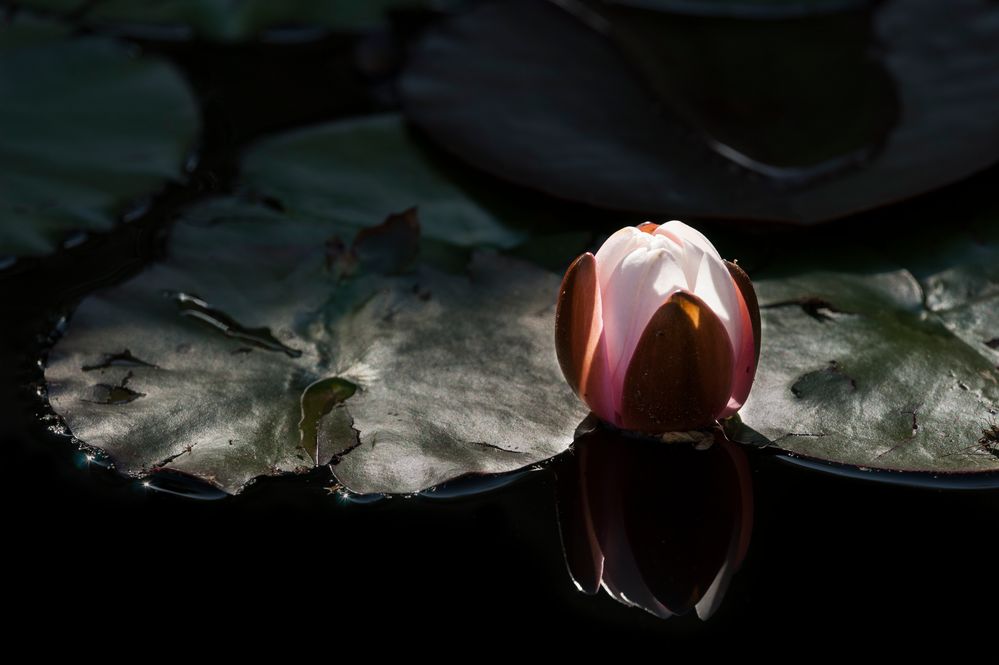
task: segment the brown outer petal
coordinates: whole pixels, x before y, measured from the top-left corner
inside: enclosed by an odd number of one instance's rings
[[[577,258],[569,267],[563,279],[559,293],[556,313],[555,336],[557,357],[564,376],[577,395],[582,396],[597,340],[593,325],[597,301],[597,278],[595,256],[587,252]]]
[[[751,320],[754,339],[755,359],[754,363],[758,365],[761,343],[761,321],[758,300],[752,283],[746,272],[735,263],[726,261],[724,262],[744,300]]]
[[[723,323],[701,299],[687,292],[677,292],[658,309],[646,327],[636,347],[624,378],[621,412],[622,426],[627,429],[649,433],[692,430],[710,425],[727,404],[731,393],[734,360],[731,345]]]
[[[639,230],[649,234],[653,234],[660,225],[652,222],[645,222],[636,226]]]

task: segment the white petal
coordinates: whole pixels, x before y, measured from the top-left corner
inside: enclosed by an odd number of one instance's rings
[[[741,348],[742,334],[738,294],[731,275],[722,260],[706,253],[702,257],[693,293],[704,301],[707,306],[719,317],[726,329],[733,351],[733,359],[738,358],[738,352]]]
[[[701,233],[692,227],[678,220],[672,220],[661,225],[654,233],[658,235],[662,235],[671,236],[691,245],[721,261],[721,256],[711,242]]]
[[[681,258],[681,265],[688,282],[688,288],[692,291],[696,288],[698,276],[702,262],[707,253],[699,247],[690,243],[684,243]]]
[[[595,255],[598,282],[601,292],[605,290],[611,275],[623,259],[634,250],[645,245],[650,234],[645,233],[634,227],[624,227],[613,234],[604,242]]]
[[[607,287],[602,294],[604,329],[608,361],[615,400],[619,400],[625,372],[638,342],[652,316],[671,294],[681,289],[687,289],[688,285],[678,257],[662,241],[640,247],[624,257],[609,277]]]

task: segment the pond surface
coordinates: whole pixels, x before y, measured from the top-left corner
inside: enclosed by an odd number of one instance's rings
[[[140,480],[120,476],[98,451],[78,448],[47,405],[42,366],[62,321],[87,293],[123,282],[164,256],[170,227],[184,207],[236,189],[242,152],[254,140],[278,131],[400,108],[394,86],[404,47],[429,19],[419,12],[396,17],[392,30],[279,44],[130,39],[143,52],[164,57],[178,68],[197,98],[203,130],[185,182],[170,184],[126,215],[130,221],[110,232],[70,236],[57,253],[12,262],[0,274],[2,329],[2,478],[7,508],[6,546],[11,574],[31,576],[30,593],[13,595],[19,607],[128,633],[128,608],[140,608],[160,639],[200,618],[241,616],[267,625],[267,641],[281,647],[283,634],[336,643],[362,628],[389,642],[398,631],[415,630],[445,651],[456,634],[512,644],[536,638],[562,645],[645,638],[665,647],[680,643],[715,644],[729,637],[775,644],[789,635],[851,640],[874,633],[887,640],[923,625],[959,640],[985,630],[992,616],[979,614],[999,596],[995,566],[999,529],[999,478],[994,471],[960,478],[922,474],[879,474],[803,460],[769,449],[713,447],[653,451],[605,432],[582,438],[571,452],[513,474],[457,481],[411,496],[353,496],[342,489],[323,465],[305,474],[260,478],[234,497],[170,471]],[[857,215],[838,223],[842,233],[860,233],[875,222],[884,238],[938,234],[938,220],[986,208],[999,185],[999,169],[994,167],[955,185],[875,213]],[[464,170],[470,182],[508,202],[545,210],[595,240],[616,229],[621,216],[545,197],[469,169],[416,133],[432,158]],[[192,294],[176,293],[180,309],[249,344],[294,355],[270,330],[249,328]],[[95,400],[124,405],[139,397],[128,372],[147,365],[138,352],[123,351],[102,361],[125,372],[123,380],[104,384]],[[766,228],[731,234],[712,226],[730,247],[750,238],[759,245],[792,245],[788,229],[759,241]],[[113,620],[94,611],[110,597],[116,606]],[[535,257],[559,267],[564,248]],[[622,530],[642,536],[622,553]],[[834,231],[805,232],[818,247]],[[737,571],[718,586],[719,571],[727,565]],[[887,92],[886,118],[896,113],[894,96]],[[606,496],[626,497],[613,505],[596,505]],[[608,457],[607,445],[631,452]]]

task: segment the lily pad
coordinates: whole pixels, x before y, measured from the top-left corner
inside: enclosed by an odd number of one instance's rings
[[[508,221],[517,217],[508,212],[504,219],[495,205],[461,185],[460,175],[448,172],[431,160],[411,138],[402,120],[396,115],[385,115],[320,126],[278,136],[259,143],[244,157],[243,180],[253,194],[272,203],[289,215],[306,219],[331,219],[344,228],[358,230],[385,216],[387,212],[404,210],[418,202],[423,237],[457,246],[509,248],[521,243],[527,235],[523,230],[511,226]]]
[[[146,56],[138,57],[131,49],[114,41],[96,37],[68,37],[62,28],[20,19],[0,31],[0,123],[5,129],[0,135],[0,256],[44,255],[53,251],[73,232],[110,230],[135,199],[156,193],[165,183],[183,177],[182,166],[198,132],[198,109],[181,76],[168,63]]]
[[[711,149],[750,171],[794,187],[859,167],[878,154],[899,118],[898,101],[893,81],[870,46],[873,40],[872,11],[852,11],[780,21],[687,17],[660,12],[610,9],[606,11],[612,26],[607,33],[634,62],[652,89],[687,126],[697,129]]]
[[[896,251],[912,268],[923,289],[925,306],[935,313],[952,332],[999,369],[999,227],[993,221],[999,217],[999,209],[994,209],[980,217],[967,229],[953,229],[930,248],[897,246]]]
[[[661,26],[702,21],[704,30],[677,30],[639,35],[646,44],[668,38],[680,42],[665,50],[674,57],[655,59],[656,48],[643,60],[627,45],[642,17],[627,23],[620,18],[643,10],[603,4],[557,3],[519,1],[483,3],[429,31],[415,49],[400,84],[406,113],[444,147],[471,163],[504,178],[563,198],[602,207],[667,217],[694,216],[815,223],[893,202],[950,183],[995,163],[999,148],[999,80],[985,73],[999,68],[999,53],[991,46],[999,36],[999,7],[984,0],[962,0],[944,5],[923,0],[893,0],[873,9],[869,33],[848,26],[844,33],[865,36],[862,43],[841,39],[833,45],[844,50],[845,69],[823,51],[795,65],[811,69],[795,76],[831,81],[834,72],[862,72],[839,83],[843,95],[858,86],[888,103],[897,95],[898,123],[889,127],[895,116],[853,118],[841,132],[848,161],[836,168],[799,173],[763,168],[704,131],[719,133],[725,138],[751,139],[756,117],[730,131],[702,113],[719,107],[710,100],[689,98],[691,77],[654,68],[705,68],[706,48],[733,48],[754,39],[713,42],[705,37],[715,25],[735,28],[729,20],[649,13]],[[708,69],[732,82],[761,80],[758,56],[741,58],[737,52],[720,57]],[[798,87],[777,76],[764,81],[774,95],[797,93]],[[763,114],[787,143],[799,140],[780,126],[781,116]],[[807,102],[791,100],[787,108],[822,104],[819,86]],[[877,149],[857,152],[855,143],[868,136]],[[780,31],[779,23],[761,28],[744,25],[739,31]],[[875,43],[879,56],[872,70],[866,60]],[[841,22],[838,14],[807,20]],[[795,32],[800,22],[790,20],[784,27]]]
[[[803,456],[873,469],[943,473],[966,473],[999,470],[999,451],[989,437],[999,411],[999,352],[988,346],[989,331],[999,324],[999,275],[979,275],[973,290],[964,281],[957,287],[932,289],[947,274],[958,274],[995,246],[974,247],[969,243],[949,258],[954,262],[917,280],[912,271],[872,254],[865,256],[853,245],[824,257],[809,256],[809,267],[784,267],[778,272],[753,276],[762,312],[762,347],[757,377],[749,399],[729,428],[737,441],[770,444]],[[920,257],[902,253],[915,266]]]
[[[554,358],[554,298],[561,278],[515,259],[480,254],[473,259],[466,276],[455,277],[427,270],[383,292],[338,324],[335,351],[337,374],[358,383],[362,389],[345,404],[360,435],[360,446],[338,464],[334,473],[349,487],[362,492],[408,492],[434,486],[471,471],[494,473],[512,470],[548,458],[566,449],[586,411],[569,389]]]
[[[18,4],[26,7],[56,12],[70,16],[86,25],[132,35],[181,38],[197,37],[217,41],[239,41],[257,38],[269,31],[285,28],[300,28],[346,32],[374,29],[383,24],[389,11],[405,9],[432,9],[444,3],[428,0],[368,0],[364,2],[330,2],[326,0],[288,0],[279,3],[266,0],[160,0],[156,2],[138,3],[128,0],[27,0]]]
[[[230,199],[208,202],[187,213],[172,232],[169,258],[121,285],[86,298],[73,315],[65,336],[52,348],[46,371],[50,403],[78,440],[107,451],[120,471],[139,476],[165,468],[196,476],[228,492],[237,492],[257,475],[302,471],[331,462],[338,480],[354,492],[415,492],[463,475],[509,471],[541,461],[567,448],[585,411],[563,379],[554,354],[554,307],[560,276],[518,259],[478,251],[461,275],[442,271],[424,262],[409,270],[417,239],[412,210],[350,240],[360,216],[288,215],[265,205]],[[450,206],[439,192],[427,204],[451,211],[476,210],[455,190]],[[408,204],[423,203],[417,189]],[[387,207],[369,226],[394,211]],[[480,211],[471,220],[490,219]]]
[[[872,4],[874,0],[604,0],[608,3],[647,9],[699,16],[770,19],[807,16],[859,8]]]

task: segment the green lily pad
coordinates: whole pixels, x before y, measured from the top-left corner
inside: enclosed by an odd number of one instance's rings
[[[465,474],[506,472],[541,461],[567,448],[585,411],[563,379],[554,353],[554,305],[561,276],[515,258],[477,251],[459,275],[422,262],[410,268],[418,241],[413,210],[389,218],[381,227],[354,235],[362,219],[361,207],[344,204],[344,214],[292,213],[238,199],[208,201],[187,213],[172,232],[168,259],[121,285],[87,297],[73,315],[66,333],[51,351],[46,370],[50,403],[78,440],[106,451],[121,471],[139,476],[165,468],[194,475],[228,492],[237,492],[258,475],[303,471],[332,462],[337,479],[353,492],[413,493]],[[469,227],[492,220],[454,188],[449,202],[441,182],[413,179],[406,206],[443,210],[437,229]],[[394,212],[390,197],[368,227]],[[363,135],[372,123],[347,123]],[[386,174],[394,173],[392,160],[386,160]]]
[[[554,456],[567,448],[586,410],[568,388],[554,359],[554,297],[559,288],[560,277],[515,259],[478,254],[462,278],[426,271],[379,294],[349,318],[342,319],[334,355],[339,361],[337,373],[363,386],[346,404],[360,435],[360,446],[336,465],[335,474],[347,486],[361,492],[409,492],[436,485],[471,471],[494,473],[515,469]]]
[[[999,227],[992,221],[999,217],[999,210],[993,210],[978,218],[970,228],[963,230],[951,229],[931,247],[915,248],[902,245],[895,248],[903,260],[907,260],[923,289],[926,307],[935,313],[953,333],[995,366],[999,368]]]
[[[281,2],[262,0],[163,0],[139,3],[128,0],[28,0],[18,3],[26,7],[66,14],[89,26],[130,34],[188,38],[192,36],[217,41],[239,41],[257,38],[269,30],[284,28],[317,28],[322,30],[347,32],[373,29],[383,25],[389,10],[412,9],[433,9],[444,3],[428,0],[367,0],[363,2],[331,2],[327,0],[288,0]]]
[[[436,165],[410,137],[402,120],[395,114],[319,126],[281,135],[261,142],[246,154],[243,163],[243,180],[252,193],[273,203],[289,215],[306,219],[331,219],[343,227],[358,230],[385,216],[386,211],[402,211],[418,202],[423,237],[457,246],[511,248],[527,238],[524,230],[509,226],[495,204],[483,202],[482,197],[462,186],[460,177]],[[506,212],[505,219],[517,219],[511,212]]]
[[[407,115],[441,145],[480,169],[563,199],[658,217],[705,217],[817,223],[891,203],[951,183],[994,164],[999,153],[999,79],[983,74],[999,68],[999,52],[990,46],[999,38],[999,7],[985,0],[960,0],[943,5],[922,0],[893,0],[875,5],[865,26],[833,14],[802,19],[761,23],[666,14],[595,2],[554,3],[513,0],[483,3],[427,31],[412,53],[399,85]],[[787,52],[803,57],[789,62]]]
[[[966,241],[950,255],[935,245],[897,253],[912,266],[912,271],[850,245],[825,257],[809,257],[809,267],[785,267],[779,272],[754,276],[762,312],[762,347],[757,377],[749,399],[729,428],[736,441],[770,444],[803,456],[873,469],[943,473],[966,473],[999,470],[999,449],[989,436],[999,411],[999,350],[989,347],[990,335],[999,335],[999,275],[969,271],[984,254],[995,253],[995,246]]]
[[[20,19],[0,31],[0,123],[5,129],[0,134],[0,256],[44,255],[55,250],[72,231],[108,231],[137,198],[156,193],[165,183],[183,176],[182,166],[198,132],[198,108],[181,76],[163,60],[137,55],[123,44],[96,37],[67,37],[63,29]]]

